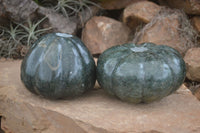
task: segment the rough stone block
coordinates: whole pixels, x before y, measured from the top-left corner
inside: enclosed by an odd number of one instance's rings
[[[193,14],[200,15],[200,1],[198,0],[159,0],[160,4],[171,7],[172,8],[176,8],[182,10],[188,14]]]
[[[185,58],[184,56],[184,60],[186,64],[187,70],[187,75],[186,73],[187,78],[191,80],[200,82],[200,57],[199,59],[200,55],[200,48],[190,48],[186,53]]]
[[[85,28],[83,30],[82,35],[82,39],[85,44],[88,48],[92,54],[100,54],[107,49],[111,47],[116,45],[120,45],[124,43],[127,43],[129,38],[130,33],[130,29],[124,24],[116,20],[106,17],[101,16],[99,17],[94,17],[89,20],[86,24]]]
[[[134,3],[126,7],[123,13],[123,22],[133,29],[134,29],[138,26],[142,24],[146,24],[150,22],[156,15],[160,10],[161,8],[160,6],[152,2],[146,1],[139,1],[141,2]]]
[[[102,89],[94,90],[78,98],[74,99],[51,101],[35,95],[29,92],[22,84],[19,77],[20,73],[20,67],[21,61],[5,61],[0,63],[0,114],[2,118],[1,128],[7,133],[200,133],[200,121],[199,117],[200,111],[200,103],[190,92],[190,91],[183,86],[175,93],[165,98],[160,101],[149,104],[131,104],[123,102],[113,97],[108,96]]]

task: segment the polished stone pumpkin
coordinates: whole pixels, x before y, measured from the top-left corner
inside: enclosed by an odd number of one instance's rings
[[[168,95],[177,90],[185,79],[186,69],[184,61],[179,53],[174,49],[170,47],[162,45],[156,45],[152,43],[145,43],[140,45],[130,44],[126,44],[118,46],[115,46],[107,50],[100,55],[97,66],[97,79],[101,87],[107,92],[112,95],[114,95],[124,101],[136,103],[144,102],[145,103],[149,103],[153,101],[158,100]]]
[[[23,61],[21,67],[21,79],[27,89],[36,94],[42,95],[47,98],[55,99],[60,98],[65,98],[77,96],[93,88],[96,78],[95,70],[96,71],[95,63],[91,55],[85,45],[81,42],[79,38],[68,34],[60,33],[51,33],[42,37],[37,41],[33,45],[28,52]]]

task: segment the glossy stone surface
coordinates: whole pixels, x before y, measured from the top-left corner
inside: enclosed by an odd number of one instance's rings
[[[86,47],[78,38],[68,34],[58,33],[51,33],[44,36],[34,43],[34,44],[30,49],[23,61],[21,67],[21,79],[27,89],[36,94],[38,94],[51,99],[64,98],[73,97],[81,94],[90,89],[94,87],[94,85],[96,78],[95,69],[95,64],[93,58]]]
[[[105,89],[109,94],[114,95],[118,97],[122,100],[130,102],[137,103],[143,102],[148,103],[153,101],[158,100],[170,94],[178,89],[184,80],[186,73],[186,69],[184,61],[181,56],[177,51],[170,47],[162,45],[156,45],[152,43],[145,43],[137,46],[134,44],[126,44],[118,46],[113,47],[105,51],[99,58],[97,66],[97,79],[101,87]]]

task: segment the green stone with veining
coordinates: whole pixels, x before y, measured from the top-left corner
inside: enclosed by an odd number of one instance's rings
[[[21,67],[21,79],[27,89],[36,94],[38,94],[50,99],[64,98],[73,97],[81,94],[93,88],[96,78],[95,70],[96,70],[95,64],[93,58],[88,50],[84,44],[80,40],[80,39],[71,35],[62,33],[51,33],[42,37],[37,41],[33,45],[28,52],[23,61]]]
[[[170,47],[163,45],[156,45],[152,43],[145,43],[140,45],[130,44],[126,44],[118,46],[115,46],[105,51],[99,58],[97,66],[97,79],[101,87],[107,92],[112,95],[114,95],[124,101],[136,103],[144,102],[147,103],[160,99],[168,95],[177,90],[185,79],[186,70],[184,61],[179,53],[174,49]]]

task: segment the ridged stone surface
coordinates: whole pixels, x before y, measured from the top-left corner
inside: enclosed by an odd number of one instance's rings
[[[99,58],[97,65],[97,79],[101,87],[105,89],[109,94],[114,95],[125,101],[136,103],[144,102],[147,103],[160,99],[170,94],[178,89],[183,82],[185,78],[186,70],[184,61],[181,56],[177,51],[170,47],[162,45],[156,45],[152,43],[145,43],[137,46],[134,44],[126,44],[118,46],[113,47],[105,51]]]
[[[96,80],[96,75],[95,73],[96,69],[94,60],[90,53],[86,47],[79,38],[73,36],[68,34],[58,33],[52,33],[44,36],[34,43],[25,57],[22,63],[21,68],[21,79],[28,90],[36,94],[38,94],[48,98],[65,98],[72,97],[80,95],[88,90],[92,89]]]

